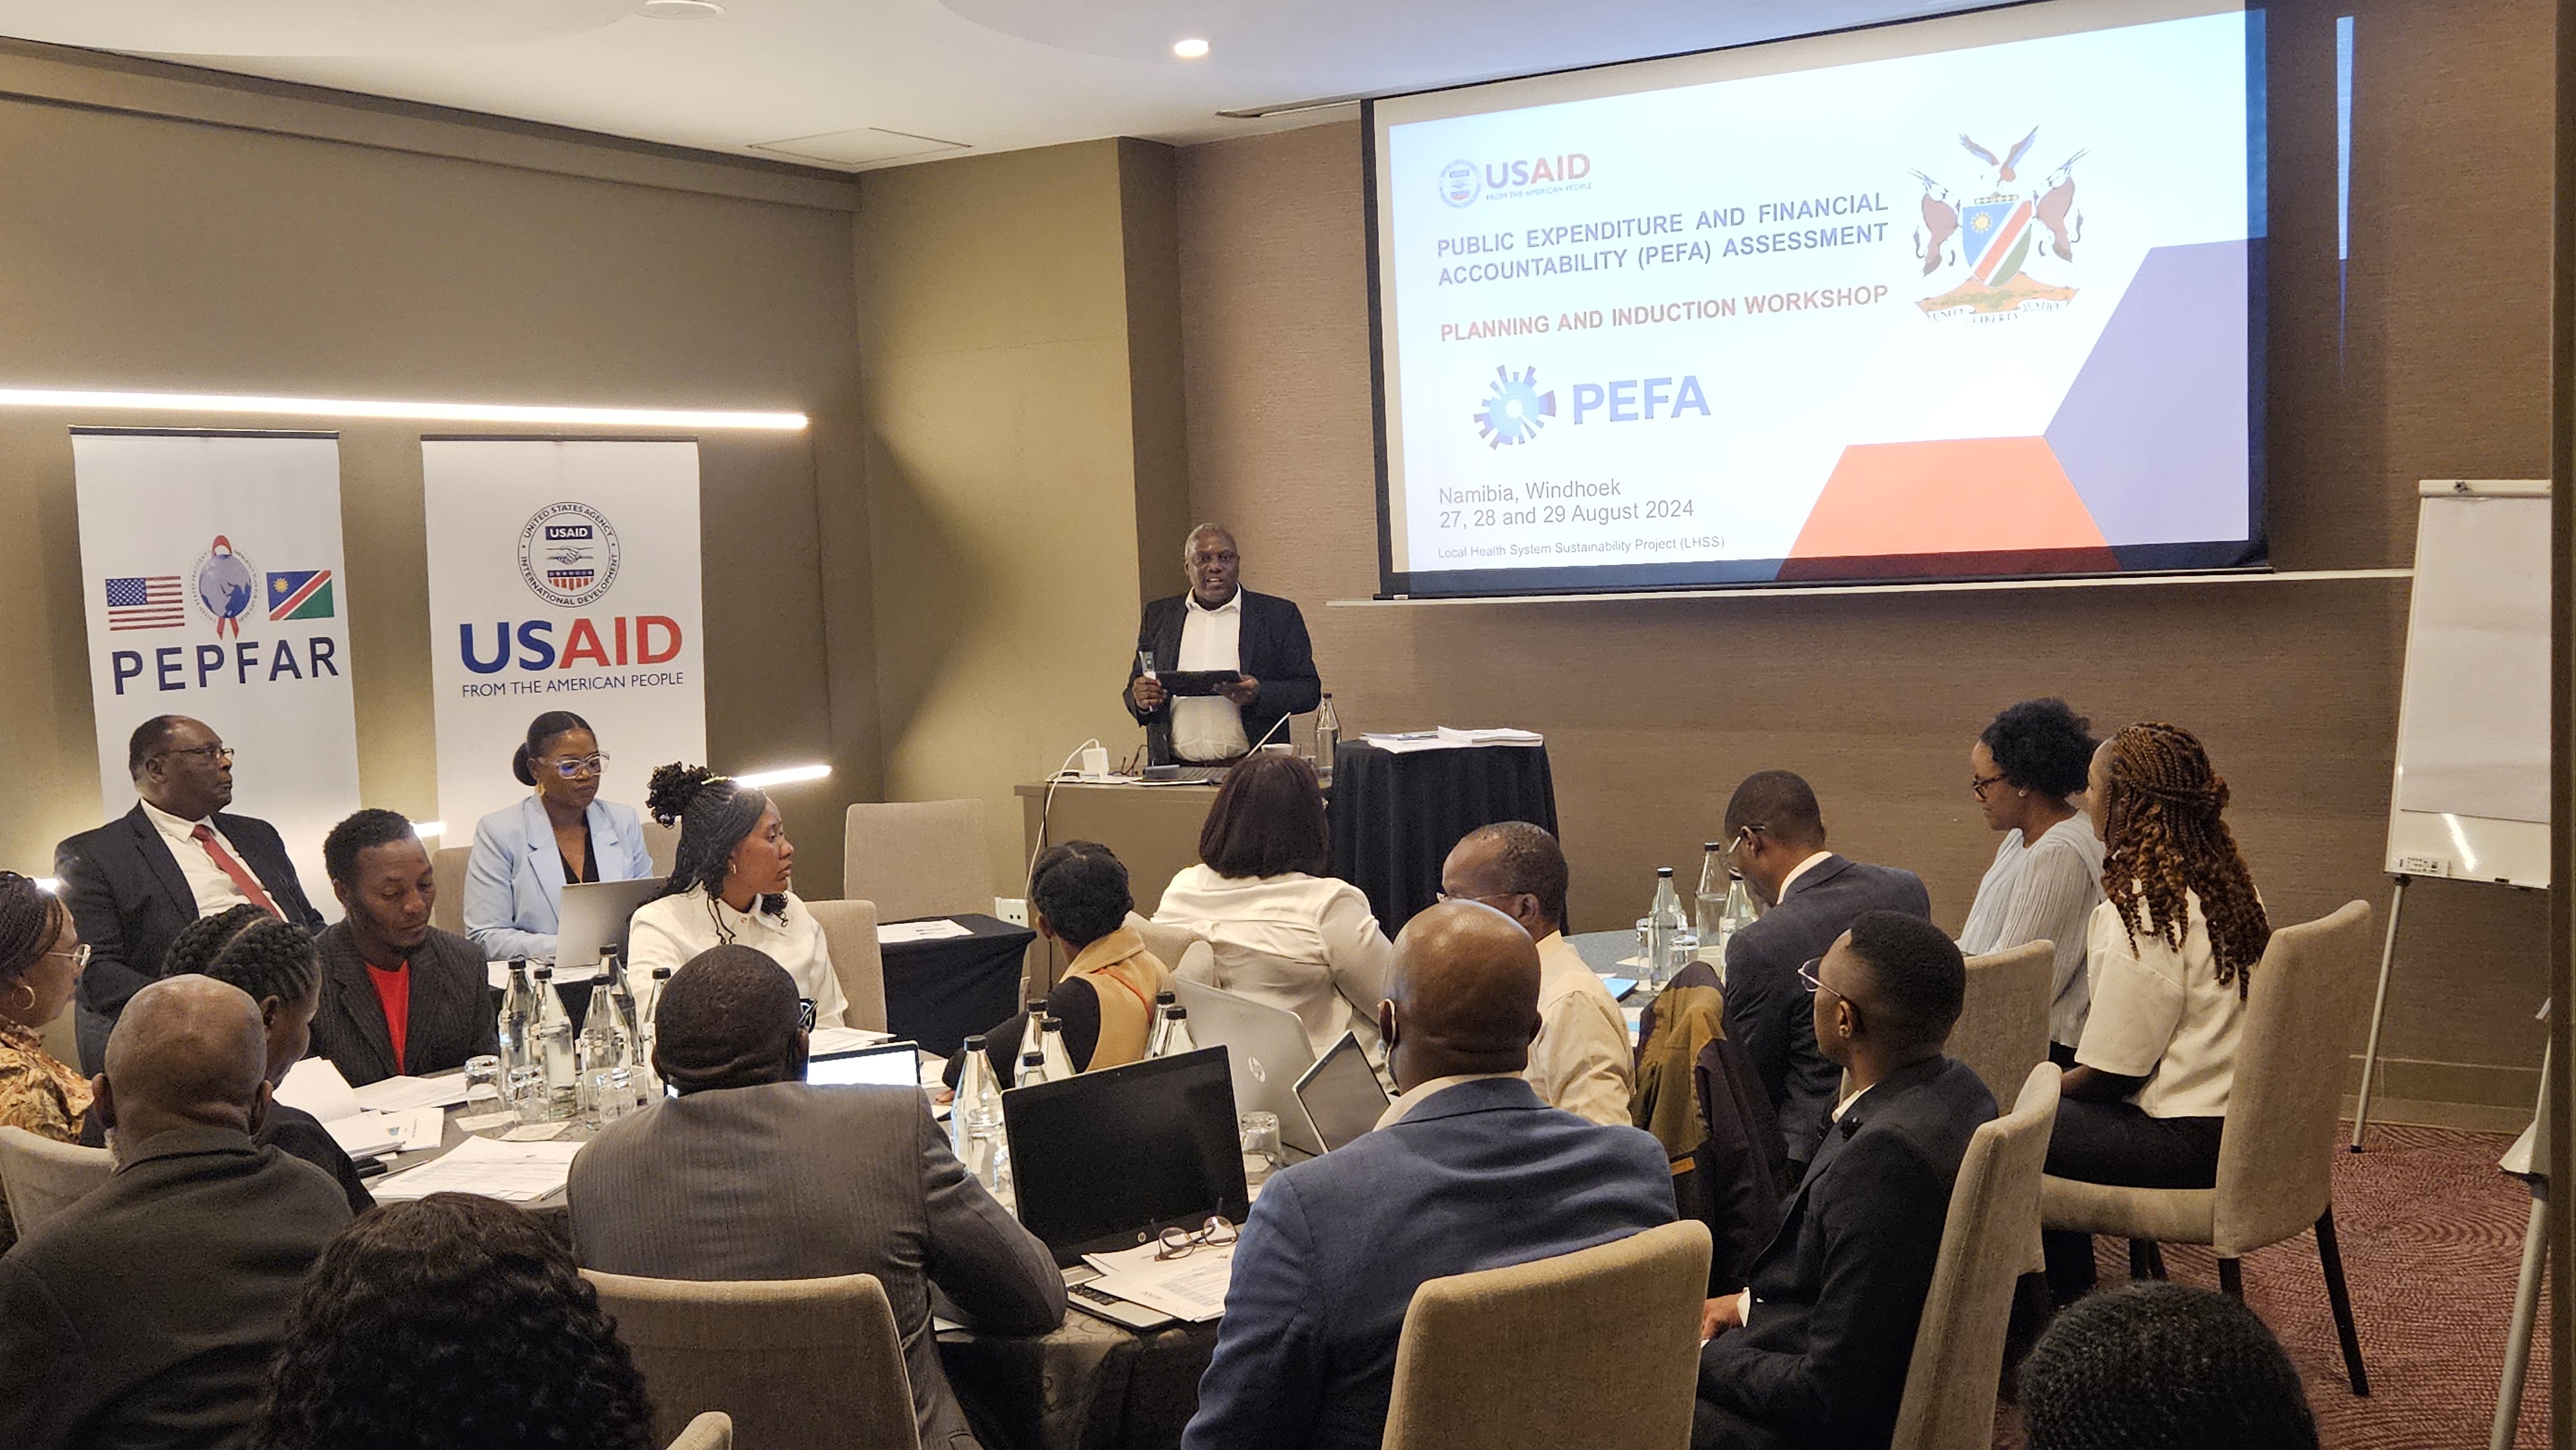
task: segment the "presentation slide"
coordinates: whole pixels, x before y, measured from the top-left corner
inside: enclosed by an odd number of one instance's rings
[[[1383,101],[1370,107],[1387,593],[1458,594],[2065,574],[2260,564],[2259,392],[2262,177],[2261,13],[2207,4],[2067,1]]]

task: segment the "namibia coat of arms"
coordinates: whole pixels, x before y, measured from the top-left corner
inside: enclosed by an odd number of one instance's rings
[[[2024,310],[2052,310],[2072,299],[2079,289],[2045,282],[2024,269],[2042,253],[2070,263],[2082,232],[2082,215],[2074,210],[2075,186],[2071,167],[2088,152],[2079,149],[2034,186],[2020,182],[2018,169],[2037,139],[2036,127],[2000,157],[1964,134],[1959,137],[1962,147],[1989,167],[1988,194],[1959,202],[1944,184],[1920,170],[1912,173],[1924,186],[1916,248],[1927,278],[1947,268],[1965,267],[1965,275],[1946,292],[1917,303],[1928,315],[1940,317],[1964,314],[1999,316]]]

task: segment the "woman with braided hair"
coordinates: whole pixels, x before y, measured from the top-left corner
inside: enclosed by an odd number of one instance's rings
[[[39,1034],[69,1006],[89,952],[79,941],[70,913],[60,900],[24,875],[0,870],[0,1126],[16,1127],[61,1142],[78,1141],[93,1096],[87,1079],[47,1051]],[[16,1240],[5,1204],[0,1202],[0,1251]]]
[[[2092,1003],[2073,1069],[2067,1073],[2045,1168],[2054,1177],[2119,1186],[2184,1189],[2213,1187],[2250,977],[2270,940],[2269,921],[2222,813],[2230,794],[2197,738],[2177,725],[2150,723],[2124,727],[2094,753],[2088,806],[2105,846],[2104,901],[2093,913],[2087,946]],[[2064,1305],[2091,1289],[2096,1274],[2090,1236],[2053,1231],[2045,1235],[2051,1292]]]
[[[658,822],[681,830],[674,868],[659,898],[638,909],[631,918],[628,965],[632,978],[646,981],[657,966],[675,971],[702,952],[719,945],[740,944],[762,951],[792,976],[802,999],[812,1004],[816,1027],[837,1027],[845,1024],[846,1004],[818,921],[791,890],[793,850],[778,810],[765,793],[703,767],[673,763],[656,768],[648,779],[647,809]]]

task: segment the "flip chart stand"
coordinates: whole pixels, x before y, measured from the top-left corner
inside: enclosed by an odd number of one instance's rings
[[[2522,1262],[2500,1380],[2499,1394],[2491,1430],[2491,1450],[2511,1450],[2517,1435],[2525,1380],[2548,1253],[2546,1224],[2549,1190],[2549,1051],[2545,1047],[2542,1063],[2542,1085],[2532,1124],[2499,1164],[2504,1171],[2527,1180],[2532,1196]]]

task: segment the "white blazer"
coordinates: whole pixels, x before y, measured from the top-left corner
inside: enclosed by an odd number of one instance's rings
[[[513,807],[490,813],[477,823],[466,873],[463,919],[468,933],[489,960],[554,959],[565,867],[543,805],[531,794]],[[625,806],[594,799],[585,815],[601,881],[641,879],[655,874],[637,812]]]

